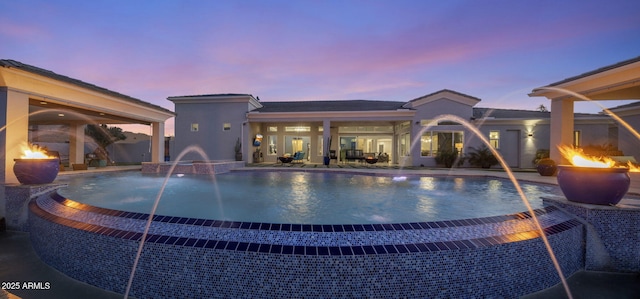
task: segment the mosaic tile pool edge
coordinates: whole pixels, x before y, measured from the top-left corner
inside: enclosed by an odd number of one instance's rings
[[[553,198],[543,198],[543,202],[554,205],[570,214],[576,215],[591,225],[593,229],[586,229],[586,245],[585,270],[617,272],[640,272],[640,209],[637,205],[633,207],[615,206],[603,206],[575,203],[559,197]],[[607,256],[603,256],[603,249]]]
[[[135,280],[133,297],[184,297],[196,294],[208,297],[287,297],[294,292],[301,297],[471,297],[484,296],[515,297],[548,287],[558,282],[550,273],[553,269],[549,263],[539,261],[539,255],[547,256],[536,235],[514,237],[506,235],[501,237],[426,244],[394,244],[376,247],[350,247],[284,246],[280,247],[269,244],[232,244],[215,240],[189,239],[162,240],[163,236],[150,236]],[[47,215],[32,202],[30,219],[34,246],[44,261],[71,276],[106,289],[123,293],[127,277],[123,277],[131,266],[139,238],[135,233],[102,228],[97,230],[91,225]],[[582,224],[569,220],[546,229],[567,275],[582,268]],[[204,288],[189,287],[195,281]]]

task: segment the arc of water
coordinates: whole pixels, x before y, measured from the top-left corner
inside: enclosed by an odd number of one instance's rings
[[[124,298],[128,298],[137,267],[144,245],[147,236],[161,197],[167,184],[177,165],[186,154],[194,151],[201,155],[202,158],[206,161],[210,161],[206,153],[199,146],[191,145],[186,148],[178,155],[176,159],[171,165],[160,189],[156,197],[150,213],[145,225],[143,232],[134,261],[125,291]],[[214,187],[217,188],[217,185],[215,182],[215,176],[213,173],[213,168],[208,164],[210,174],[211,172],[214,182]],[[221,210],[221,204],[219,201],[219,207]],[[218,192],[216,188],[216,194]]]
[[[538,89],[551,90],[556,91],[568,94],[580,99],[590,102],[598,106],[602,109],[604,113],[613,118],[619,123],[632,133],[636,138],[640,140],[640,134],[630,125],[617,115],[607,108],[602,105],[598,102],[591,99],[585,96],[575,92],[561,88],[553,87],[543,87]]]
[[[21,121],[26,117],[28,120],[28,117],[37,115],[47,113],[52,111],[61,112],[72,114],[75,116],[83,118],[87,121],[90,122],[93,120],[85,115],[78,113],[74,111],[63,109],[47,109],[49,110],[45,110],[35,111],[23,116],[8,123],[1,127],[0,128],[0,132],[4,131],[9,127],[17,122]],[[11,146],[17,146],[14,144],[12,145],[8,145]]]
[[[557,259],[543,229],[538,220],[536,215],[527,198],[510,168],[505,161],[501,154],[492,146],[487,138],[480,132],[478,128],[469,123],[467,120],[455,115],[443,114],[431,120],[426,126],[421,129],[419,133],[412,142],[411,149],[418,142],[425,131],[443,121],[453,121],[459,123],[471,131],[491,150],[492,154],[496,157],[507,174],[509,178],[514,185],[522,200],[531,216],[535,226],[538,231],[551,259],[555,269],[559,276],[565,291],[569,299],[573,299],[567,282]]]
[[[145,226],[144,232],[139,245],[138,249],[126,288],[124,298],[128,298],[128,296],[139,260],[152,220],[165,187],[172,173],[177,165],[187,153],[194,151],[199,154],[206,161],[210,161],[206,153],[199,147],[193,145],[184,149],[178,156],[170,168],[159,192],[156,198],[149,217]],[[48,109],[46,110],[42,110],[29,113],[23,117],[27,117],[53,111],[68,113],[84,119],[89,123],[93,123],[91,118],[71,110],[63,109]],[[207,165],[211,174],[218,198],[219,198],[219,194],[215,180],[215,176],[211,165]],[[4,131],[8,127],[22,119],[20,118],[0,127],[0,132]],[[219,210],[222,211],[222,207],[219,200]]]
[[[0,132],[5,131],[9,127],[17,122],[21,121],[25,118],[27,118],[31,116],[35,116],[40,114],[49,113],[53,111],[63,113],[69,114],[82,119],[88,124],[92,124],[99,125],[92,118],[85,115],[72,110],[55,108],[50,109],[42,110],[32,112],[17,119],[1,127],[0,128]],[[98,130],[107,136],[109,135],[109,132],[100,126],[96,126]],[[11,144],[7,147],[12,147],[19,146],[18,144]]]

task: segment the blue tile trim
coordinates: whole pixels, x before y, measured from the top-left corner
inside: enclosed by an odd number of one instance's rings
[[[541,235],[535,231],[526,232],[494,237],[490,237],[467,240],[437,242],[410,244],[393,244],[362,246],[309,246],[275,245],[260,243],[250,243],[178,237],[148,234],[145,242],[149,243],[170,244],[177,246],[182,246],[204,248],[213,248],[219,250],[247,251],[260,253],[298,255],[330,255],[334,256],[349,255],[390,254],[400,254],[412,252],[421,252],[455,250],[465,250],[492,246],[511,242],[536,238]],[[140,240],[143,234],[140,233],[108,228],[67,219],[51,214],[40,208],[36,202],[32,201],[29,205],[30,210],[37,216],[52,222],[101,235],[130,240]],[[546,235],[557,234],[581,225],[579,221],[572,219],[543,229]],[[305,226],[310,230],[312,226]],[[303,226],[299,229],[304,230]]]
[[[401,223],[383,224],[364,224],[330,225],[292,224],[264,223],[227,221],[193,218],[177,217],[158,215],[153,215],[153,221],[160,222],[227,228],[232,228],[258,230],[287,231],[302,232],[343,232],[366,231],[392,231],[415,230],[469,226],[484,224],[504,222],[510,220],[516,220],[532,218],[529,212],[523,212],[514,214],[470,219],[424,222]],[[149,219],[149,214],[120,211],[92,206],[73,201],[62,196],[56,192],[52,192],[50,198],[63,205],[85,211],[101,214],[125,218],[138,219]],[[558,208],[554,206],[548,206],[534,211],[537,216],[555,211]]]

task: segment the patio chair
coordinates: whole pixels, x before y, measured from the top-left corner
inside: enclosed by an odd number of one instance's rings
[[[330,153],[330,160],[336,160],[336,163],[338,163],[338,158],[336,152],[336,150],[331,150],[329,151]]]
[[[299,151],[294,154],[293,159],[291,163],[303,163],[304,155],[305,157],[305,152],[303,152]]]

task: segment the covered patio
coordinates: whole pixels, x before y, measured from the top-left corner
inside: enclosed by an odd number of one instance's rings
[[[68,125],[69,155],[69,164],[84,164],[85,128],[87,124],[139,124],[151,126],[151,162],[160,162],[164,160],[164,131],[165,121],[175,115],[172,111],[98,86],[13,60],[0,60],[0,129],[0,145],[5,154],[0,165],[0,177],[5,184],[18,183],[12,169],[14,159],[20,157],[23,146],[29,142],[29,128],[36,125]]]
[[[550,158],[562,164],[568,163],[561,155],[557,147],[561,145],[572,145],[574,141],[574,102],[579,101],[626,100],[640,100],[640,57],[631,59],[607,66],[534,89],[528,96],[535,97],[545,97],[551,100],[550,141]]]

